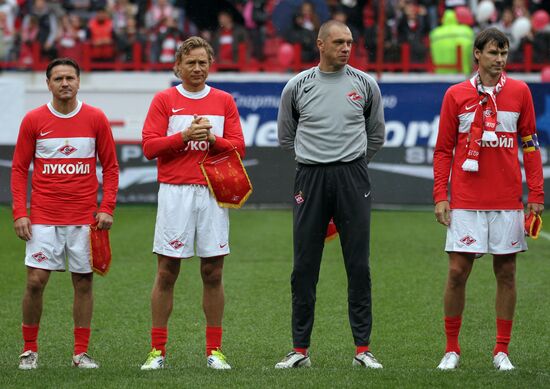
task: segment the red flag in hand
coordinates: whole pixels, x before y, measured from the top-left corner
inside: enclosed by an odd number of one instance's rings
[[[525,235],[537,240],[540,231],[542,228],[542,217],[539,215],[532,212],[525,216]]]
[[[105,275],[109,270],[112,258],[109,237],[109,233],[107,229],[97,229],[97,222],[90,226],[90,259],[92,270],[101,275]]]
[[[252,192],[252,185],[238,153],[235,148],[218,154],[208,156],[200,163],[200,167],[207,182],[210,190],[220,207],[231,208],[240,208],[248,198]]]

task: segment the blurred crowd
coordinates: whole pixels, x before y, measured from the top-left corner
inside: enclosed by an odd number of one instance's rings
[[[283,41],[301,46],[301,61],[312,62],[318,58],[315,42],[320,24],[329,19],[336,19],[348,24],[358,45],[365,50],[369,60],[374,61],[380,32],[383,37],[384,62],[400,61],[402,43],[409,43],[412,62],[425,62],[430,52],[430,33],[441,26],[446,10],[454,9],[457,23],[471,28],[474,33],[488,26],[496,26],[510,36],[512,60],[520,60],[526,42],[534,45],[533,60],[538,63],[550,63],[550,26],[548,14],[550,0],[447,0],[443,1],[421,0],[271,0],[0,0],[0,60],[16,63],[22,67],[31,65],[33,60],[33,43],[38,42],[42,58],[47,59],[59,56],[68,56],[80,60],[84,45],[89,46],[91,59],[97,61],[135,61],[133,46],[141,45],[141,60],[156,63],[171,63],[178,44],[191,35],[200,35],[210,41],[215,50],[216,60],[221,63],[236,62],[244,44],[246,57],[261,61],[277,56],[277,49]],[[385,10],[378,9],[383,2]],[[522,22],[520,34],[518,20]],[[384,28],[379,28],[380,21]]]

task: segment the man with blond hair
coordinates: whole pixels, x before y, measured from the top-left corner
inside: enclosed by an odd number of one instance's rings
[[[222,325],[224,306],[224,291],[222,280],[224,257],[229,254],[229,225],[228,210],[220,207],[209,191],[206,180],[198,165],[207,153],[215,154],[234,148],[244,157],[244,140],[237,107],[231,95],[205,84],[213,57],[213,49],[203,38],[191,37],[182,43],[176,53],[174,72],[183,83],[158,93],[152,101],[144,124],[142,145],[145,156],[149,159],[157,159],[159,188],[158,206],[153,249],[158,258],[158,267],[151,298],[152,318],[152,349],[141,370],[154,370],[164,367],[168,333],[167,324],[173,305],[174,288],[180,269],[181,259],[192,258],[195,254],[201,258],[200,270],[203,283],[203,308],[206,320],[206,348],[207,366],[214,369],[231,369],[221,351]]]

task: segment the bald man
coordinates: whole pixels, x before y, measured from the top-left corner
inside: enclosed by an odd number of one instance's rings
[[[297,164],[294,191],[294,233],[294,263],[291,277],[293,349],[275,368],[311,367],[309,352],[311,334],[313,326],[317,284],[328,221],[333,218],[339,232],[348,281],[348,304],[349,318],[356,349],[353,365],[369,368],[383,368],[369,350],[372,321],[371,296],[371,283],[369,261],[371,197],[371,187],[367,165],[383,144],[385,135],[384,115],[380,90],[374,79],[365,73],[348,65],[353,39],[349,28],[343,23],[331,20],[321,26],[317,41],[320,57],[320,64],[297,75],[288,82],[282,93],[278,117],[278,136],[281,147],[294,153]]]

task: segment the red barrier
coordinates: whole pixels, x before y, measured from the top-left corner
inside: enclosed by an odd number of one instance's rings
[[[316,65],[319,62],[301,62],[301,48],[299,44],[293,44],[294,53],[290,66],[283,66],[277,59],[276,55],[267,57],[262,62],[250,57],[248,47],[242,43],[238,52],[238,60],[234,62],[213,62],[211,72],[222,71],[255,72],[285,72],[292,71],[296,73]],[[401,60],[397,62],[386,62],[379,59],[374,62],[369,62],[367,53],[360,41],[353,49],[349,64],[365,71],[379,73],[386,72],[398,72],[407,73],[413,71],[418,72],[433,73],[434,66],[429,55],[426,61],[422,63],[415,63],[411,61],[411,54],[410,45],[406,43],[401,45]],[[83,71],[105,70],[120,71],[169,71],[173,68],[173,63],[155,63],[142,60],[144,52],[148,53],[148,48],[136,43],[132,49],[132,62],[123,62],[117,54],[114,61],[97,61],[92,58],[92,51],[89,43],[85,43],[83,47],[82,58],[80,65]],[[35,43],[32,48],[33,63],[29,65],[22,64],[17,61],[5,62],[0,62],[0,69],[26,70],[41,71],[46,70],[48,59],[42,57],[39,44]],[[523,62],[507,63],[507,70],[518,72],[539,72],[550,63],[533,63],[533,48],[531,44],[525,44],[523,54]],[[448,67],[456,68],[457,74],[461,72],[462,53],[457,48],[457,63]]]

